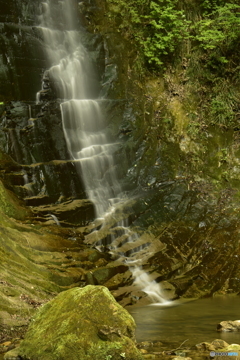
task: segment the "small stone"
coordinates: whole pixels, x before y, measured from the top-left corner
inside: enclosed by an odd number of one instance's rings
[[[153,343],[148,341],[144,341],[138,344],[139,349],[140,348],[148,348],[153,346]]]
[[[225,347],[229,346],[229,344],[223,340],[221,339],[217,339],[215,340],[211,343],[211,344],[214,346],[215,350],[221,349]]]
[[[6,342],[2,343],[1,342],[0,346],[7,347],[11,345],[11,342],[9,341]]]
[[[215,350],[215,346],[211,344],[206,342],[201,342],[203,343],[196,344],[195,346],[197,350],[202,351],[213,351]]]
[[[140,352],[143,354],[147,354],[148,352],[148,351],[144,349],[140,349]]]
[[[4,356],[4,360],[20,360],[19,351],[18,353],[18,348],[14,348],[16,349],[13,349],[7,352]]]
[[[153,344],[155,348],[156,347],[162,347],[163,345],[163,343],[162,343],[159,341]]]

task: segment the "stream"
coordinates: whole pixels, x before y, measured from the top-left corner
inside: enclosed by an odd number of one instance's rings
[[[158,305],[152,305],[128,310],[134,318],[137,326],[136,333],[137,342],[146,341],[172,342],[180,344],[187,339],[186,346],[193,345],[202,342],[210,342],[216,339],[221,339],[230,344],[235,343],[240,344],[240,332],[229,332],[225,333],[216,331],[216,327],[219,322],[229,320],[236,320],[240,319],[239,309],[240,297],[223,296],[186,302],[179,300],[174,301],[168,305],[164,306]]]

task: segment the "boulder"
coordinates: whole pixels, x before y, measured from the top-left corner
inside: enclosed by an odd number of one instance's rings
[[[221,349],[230,345],[225,341],[221,339],[217,339],[215,340],[210,344],[214,346],[215,350]]]
[[[231,321],[231,320],[229,321],[224,321],[220,322],[217,326],[217,331],[222,332],[227,332],[240,331],[240,320]]]
[[[211,351],[215,350],[215,349],[214,345],[211,344],[207,342],[203,342],[201,343],[195,345],[195,346],[197,350],[202,351]]]
[[[119,305],[106,287],[89,285],[83,288],[74,288],[60,293],[57,297],[41,307],[33,319],[28,330],[25,338],[20,345],[19,350],[19,354],[23,359],[40,360],[65,360],[69,358],[72,360],[104,360],[108,359],[121,360],[125,358],[129,360],[142,360],[143,358],[135,345],[135,322],[129,313]]]

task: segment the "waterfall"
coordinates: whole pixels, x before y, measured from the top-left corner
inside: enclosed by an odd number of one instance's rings
[[[113,152],[117,145],[116,143],[108,143],[108,139],[105,128],[102,129],[104,120],[102,114],[99,104],[96,100],[80,100],[72,99],[61,103],[61,109],[64,133],[69,151],[73,159],[78,161],[77,167],[84,183],[86,192],[88,196],[94,203],[97,217],[104,217],[111,203],[111,199],[115,198],[121,190],[114,169]]]
[[[37,28],[45,45],[49,67],[45,75],[41,90],[37,95],[37,103],[41,102],[41,97],[45,90],[45,82],[50,81],[57,98],[62,99],[61,106],[62,124],[69,153],[75,164],[78,172],[84,184],[88,198],[92,201],[95,207],[96,218],[103,220],[107,217],[114,216],[115,207],[117,203],[121,202],[121,187],[117,178],[113,153],[118,147],[117,143],[112,141],[106,126],[106,121],[102,109],[105,99],[98,98],[97,91],[100,87],[96,80],[96,72],[91,61],[91,57],[81,42],[80,32],[76,28],[77,20],[74,15],[75,0],[71,1],[67,0],[61,1],[62,7],[62,16],[58,22],[54,13],[56,7],[49,0],[42,3],[42,14],[39,18],[40,24]],[[129,255],[139,251],[144,255],[149,251],[146,244],[142,244],[136,233],[129,229],[127,220],[120,220],[115,224],[116,234],[112,234],[108,244],[112,253],[129,265],[135,279],[135,283],[145,291],[156,302],[164,302],[159,285],[150,279],[147,273],[138,267],[140,261],[131,259]],[[134,244],[130,249],[124,251],[125,242]]]

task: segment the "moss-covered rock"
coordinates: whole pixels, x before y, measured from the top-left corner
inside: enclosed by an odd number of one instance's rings
[[[0,212],[0,305],[0,341],[10,338],[12,333],[15,334],[15,327],[18,333],[20,327],[27,325],[29,318],[40,304],[51,299],[59,292],[67,289],[71,286],[79,285],[83,271],[81,264],[78,260],[80,248],[72,241],[67,239],[63,239],[64,234],[70,237],[70,232],[61,228],[56,227],[60,234],[58,235],[49,229],[37,230],[37,226],[21,224],[15,220],[9,218]]]
[[[19,353],[24,359],[39,360],[43,360],[67,359],[70,357],[75,360],[104,360],[108,359],[121,360],[125,358],[129,360],[141,360],[142,356],[135,346],[135,339],[134,335],[135,325],[134,321],[130,314],[118,304],[108,290],[108,289],[102,286],[94,286],[90,285],[83,288],[74,288],[61,293],[54,299],[49,302],[41,308],[33,319],[25,338],[21,344],[19,349]]]
[[[127,272],[128,271],[128,267],[126,265],[116,264],[113,263],[112,266],[99,268],[86,274],[86,280],[88,284],[97,285],[103,285],[109,280],[116,275]]]
[[[19,220],[23,220],[27,218],[26,217],[30,215],[31,211],[22,206],[21,202],[17,199],[16,195],[15,195],[5,188],[1,180],[0,181],[0,211],[1,211],[8,216]]]

